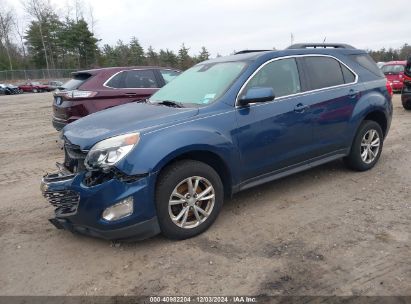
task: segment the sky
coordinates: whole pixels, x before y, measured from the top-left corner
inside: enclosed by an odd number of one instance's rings
[[[235,51],[247,49],[282,49],[290,45],[292,32],[294,43],[307,42],[342,42],[364,49],[396,48],[406,43],[411,44],[411,31],[410,0],[327,0],[209,0],[83,0],[84,19],[89,20],[88,9],[91,5],[96,22],[94,29],[96,36],[102,40],[100,44],[114,44],[120,39],[127,43],[132,36],[136,36],[145,49],[151,45],[155,50],[166,49],[177,51],[183,43],[190,48],[190,54],[198,54],[204,45],[214,58],[215,54],[227,55]],[[50,0],[58,13],[64,15],[67,10],[67,0]],[[25,16],[20,0],[9,0],[17,9],[20,16]]]

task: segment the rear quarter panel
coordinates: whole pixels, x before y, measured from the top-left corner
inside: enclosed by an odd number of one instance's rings
[[[386,79],[382,78],[380,79],[361,83],[362,87],[361,97],[356,104],[354,108],[350,122],[350,128],[349,133],[350,135],[348,144],[346,145],[350,147],[354,139],[354,137],[358,128],[366,116],[370,113],[375,111],[379,111],[385,114],[387,122],[387,133],[391,122],[392,112],[393,110],[391,98],[386,88]]]

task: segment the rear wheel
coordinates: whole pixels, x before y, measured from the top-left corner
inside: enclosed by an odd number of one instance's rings
[[[411,97],[408,101],[404,101],[404,99],[402,102],[403,108],[407,110],[411,110]]]
[[[37,93],[39,91],[35,88],[33,88],[32,91],[33,93]]]
[[[350,153],[344,160],[347,166],[352,169],[358,171],[365,171],[371,169],[377,162],[381,154],[383,146],[383,133],[381,128],[379,124],[375,121],[365,120],[360,126],[355,137]]]
[[[220,178],[214,169],[202,162],[190,160],[183,160],[175,163],[166,168],[160,175],[156,191],[156,204],[159,223],[162,232],[166,237],[174,239],[184,239],[192,237],[201,233],[208,229],[217,217],[222,207],[224,196],[223,186]]]

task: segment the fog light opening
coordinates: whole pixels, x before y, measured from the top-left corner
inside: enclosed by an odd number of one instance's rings
[[[108,221],[113,221],[121,219],[131,215],[133,212],[133,197],[130,196],[116,204],[105,209],[102,215],[102,218]]]

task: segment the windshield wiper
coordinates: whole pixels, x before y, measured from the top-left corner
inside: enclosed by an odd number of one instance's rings
[[[162,100],[164,101],[156,102],[156,104],[158,104],[163,105],[171,107],[182,108],[184,108],[183,103],[169,100]]]

